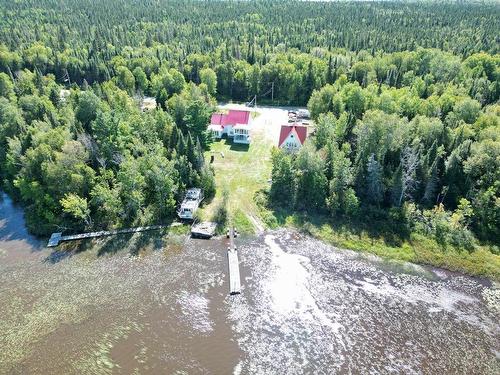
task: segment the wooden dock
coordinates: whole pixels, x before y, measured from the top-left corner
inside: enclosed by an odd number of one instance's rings
[[[58,246],[60,242],[66,241],[86,239],[115,235],[122,234],[141,232],[145,231],[161,229],[167,226],[165,225],[152,225],[154,226],[149,226],[130,228],[108,231],[103,231],[91,232],[79,234],[63,236],[62,233],[52,233],[52,234],[48,242],[47,247],[53,247]]]
[[[240,294],[241,292],[240,274],[239,267],[238,255],[237,250],[234,244],[234,235],[235,237],[234,229],[230,229],[229,236],[230,241],[230,245],[228,249],[228,265],[229,273],[230,293],[231,295]]]

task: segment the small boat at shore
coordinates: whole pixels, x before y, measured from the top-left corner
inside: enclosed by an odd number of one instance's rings
[[[210,239],[215,234],[216,226],[217,228],[217,223],[213,222],[203,222],[195,224],[191,227],[191,235],[193,238],[197,238]]]

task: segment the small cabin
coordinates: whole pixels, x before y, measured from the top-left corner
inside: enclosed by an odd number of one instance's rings
[[[196,211],[198,208],[199,204],[195,201],[186,201],[182,203],[178,213],[179,218],[186,220],[192,220]]]
[[[281,128],[279,142],[278,144],[279,148],[292,152],[299,150],[302,146],[306,140],[308,131],[306,126],[296,124],[291,125],[282,125]]]
[[[190,188],[192,189],[188,189],[185,196],[185,200],[192,200],[201,201],[203,198],[203,194],[202,189],[198,188]]]
[[[240,143],[249,144],[250,142],[249,130],[250,120],[250,112],[245,110],[229,110],[228,113],[215,113],[212,115],[210,124],[208,128],[214,139],[220,139],[225,135],[232,138],[235,143]]]

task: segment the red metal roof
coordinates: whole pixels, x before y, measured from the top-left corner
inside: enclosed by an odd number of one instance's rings
[[[224,115],[220,113],[213,113],[211,117],[211,124],[214,125],[221,125],[222,123],[222,118]]]
[[[242,124],[247,125],[249,121],[250,115],[250,111],[240,110],[230,110],[227,114],[216,113],[212,114],[211,120],[211,124],[216,125],[222,125],[220,126],[231,125]]]
[[[281,128],[279,140],[279,146],[280,148],[291,132],[295,132],[301,144],[303,145],[307,137],[307,127],[299,125],[282,125]]]

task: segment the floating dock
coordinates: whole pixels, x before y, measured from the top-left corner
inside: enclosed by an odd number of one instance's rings
[[[80,234],[63,236],[62,233],[52,233],[52,234],[48,242],[47,247],[54,247],[58,246],[60,242],[66,241],[86,239],[115,235],[122,234],[141,232],[145,231],[161,229],[167,226],[165,225],[152,225],[154,226],[149,226],[130,228],[108,231],[101,231],[84,233]]]
[[[191,227],[191,235],[193,238],[197,238],[210,239],[215,233],[215,229],[216,231],[217,224],[213,222],[203,222],[195,224]]]
[[[228,251],[228,263],[229,273],[230,293],[231,295],[240,294],[241,292],[240,274],[239,267],[238,255],[237,250],[234,244],[235,231],[232,227],[229,232],[230,245]]]

